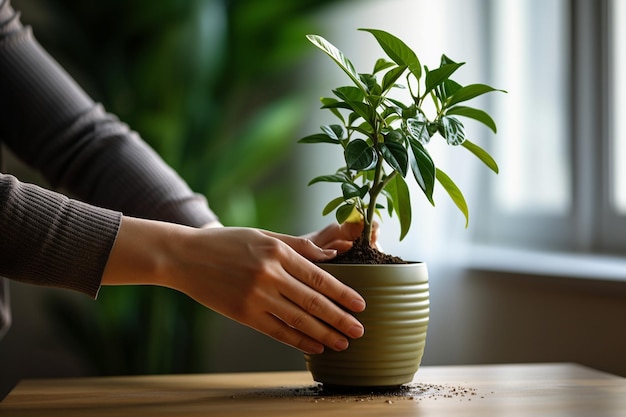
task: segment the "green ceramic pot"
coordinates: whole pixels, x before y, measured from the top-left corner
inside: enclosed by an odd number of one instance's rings
[[[424,349],[429,318],[429,288],[427,267],[425,263],[411,263],[387,265],[321,264],[320,266],[338,279],[359,292],[366,299],[367,307],[365,312],[354,314],[365,327],[364,337],[352,341],[348,349],[338,353],[327,348],[321,355],[305,355],[306,366],[315,381],[328,385],[364,387],[392,387],[411,382],[420,364]]]

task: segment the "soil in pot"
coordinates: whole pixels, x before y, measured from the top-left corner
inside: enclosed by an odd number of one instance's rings
[[[408,262],[399,257],[387,254],[380,251],[368,244],[359,237],[358,239],[354,241],[353,246],[347,251],[339,254],[331,260],[327,261],[327,263],[343,264],[405,264]]]

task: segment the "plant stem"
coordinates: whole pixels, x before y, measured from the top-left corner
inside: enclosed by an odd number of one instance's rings
[[[366,215],[364,221],[364,228],[361,237],[364,243],[369,246],[371,242],[372,235],[373,221],[376,210],[376,202],[378,197],[388,182],[397,174],[395,171],[387,177],[383,179],[383,159],[381,152],[377,150],[379,157],[375,168],[373,184],[369,192],[370,197]]]

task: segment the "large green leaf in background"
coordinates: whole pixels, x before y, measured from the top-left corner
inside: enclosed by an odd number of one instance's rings
[[[277,201],[288,201],[288,176],[278,174],[304,116],[302,103],[297,95],[304,55],[311,53],[304,35],[315,31],[309,20],[310,14],[341,0],[132,0],[13,0],[14,7],[23,10],[23,20],[33,25],[38,39],[69,71],[94,98],[140,133],[188,182],[195,191],[205,194],[224,223],[278,229],[290,212],[288,205],[276,206]],[[210,312],[182,295],[163,288],[103,288],[98,301],[85,308],[50,299],[50,307],[63,331],[70,335],[82,355],[90,358],[95,369],[102,374],[169,373],[207,370],[210,365]]]

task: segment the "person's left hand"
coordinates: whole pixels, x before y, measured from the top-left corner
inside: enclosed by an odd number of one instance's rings
[[[360,235],[363,229],[363,223],[349,222],[345,222],[342,224],[332,223],[321,230],[301,236],[310,240],[318,246],[324,249],[335,249],[339,253],[345,252],[351,248],[353,243]],[[372,238],[371,242],[372,246],[378,248],[377,242],[378,236],[378,223],[374,222],[372,229]]]

